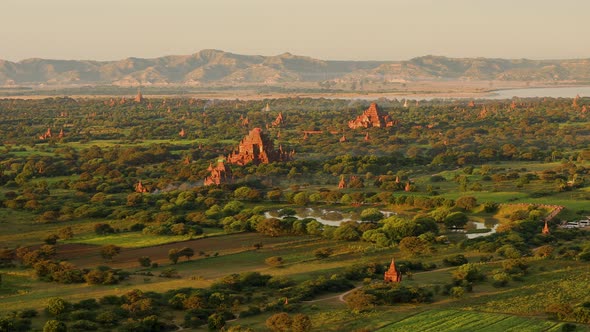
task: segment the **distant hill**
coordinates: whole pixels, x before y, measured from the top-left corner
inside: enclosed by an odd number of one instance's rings
[[[590,59],[556,60],[499,59],[477,58],[451,58],[439,56],[424,56],[405,61],[340,61],[322,60],[286,53],[275,56],[241,55],[215,50],[204,50],[191,55],[168,56],[150,59],[132,58],[116,61],[64,60],[30,59],[14,62],[0,60],[0,86],[21,85],[62,85],[111,84],[125,86],[179,84],[206,86],[218,86],[248,84],[274,84],[296,82],[349,82],[368,80],[396,82],[426,80],[430,81],[457,80],[549,81],[590,81]]]

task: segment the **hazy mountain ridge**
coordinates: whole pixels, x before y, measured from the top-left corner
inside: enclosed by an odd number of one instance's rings
[[[393,82],[423,80],[494,80],[517,81],[590,81],[590,59],[552,60],[503,59],[487,58],[451,58],[440,56],[426,56],[414,58],[407,61],[339,61],[323,60],[286,53],[274,56],[243,55],[215,50],[203,50],[191,55],[175,55],[149,59],[131,58],[115,61],[69,60],[28,59],[18,62],[0,60],[0,85],[6,86],[13,85],[103,84],[130,85],[186,84],[197,85],[264,84],[273,84],[293,82],[318,82],[330,80],[342,82],[352,82],[360,80],[372,80]]]

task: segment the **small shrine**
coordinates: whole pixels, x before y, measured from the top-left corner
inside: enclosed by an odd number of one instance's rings
[[[397,271],[395,266],[395,262],[393,258],[391,262],[389,269],[384,273],[384,281],[387,282],[391,282],[398,283],[402,281],[402,276],[401,272]]]
[[[135,186],[135,192],[140,193],[147,193],[148,191],[146,187],[142,184],[141,179]]]
[[[343,189],[347,187],[347,184],[345,180],[344,176],[341,176],[338,186],[339,189]]]
[[[282,113],[283,112],[280,112],[277,117],[272,123],[272,126],[279,126],[283,124],[284,120]]]
[[[39,136],[40,141],[41,140],[45,140],[51,138],[52,136],[51,128],[48,128],[46,132],[43,134]]]
[[[143,96],[140,89],[138,89],[138,92],[135,98],[134,99],[135,102],[138,103],[142,103],[144,100]]]
[[[549,235],[550,233],[550,231],[548,225],[547,220],[545,220],[544,226],[542,230],[542,234],[545,235]]]

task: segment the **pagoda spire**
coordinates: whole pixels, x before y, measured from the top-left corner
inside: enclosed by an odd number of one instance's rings
[[[547,221],[546,219],[545,222],[542,232],[542,234],[546,235],[550,234],[550,232]]]
[[[397,283],[402,281],[402,276],[401,272],[397,271],[395,266],[395,262],[394,258],[392,258],[389,269],[384,273],[384,281],[389,282],[393,282]]]

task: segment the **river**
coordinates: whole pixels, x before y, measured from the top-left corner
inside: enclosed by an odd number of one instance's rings
[[[331,97],[336,98],[367,101],[374,101],[380,98],[403,100],[427,100],[440,99],[444,100],[477,99],[493,99],[497,100],[501,99],[524,98],[546,97],[559,98],[573,98],[577,95],[584,97],[590,96],[590,86],[579,86],[577,87],[554,87],[532,88],[506,89],[496,90],[479,94],[457,94],[453,95],[453,93],[436,95],[437,94],[419,94],[401,95],[382,93],[384,94],[370,94],[366,96],[344,97]]]
[[[590,96],[590,86],[582,86],[578,87],[557,87],[535,88],[513,89],[491,91],[491,95],[481,97],[488,99],[510,99],[514,97],[521,98],[547,97],[556,98],[573,98],[577,95],[582,96]]]

